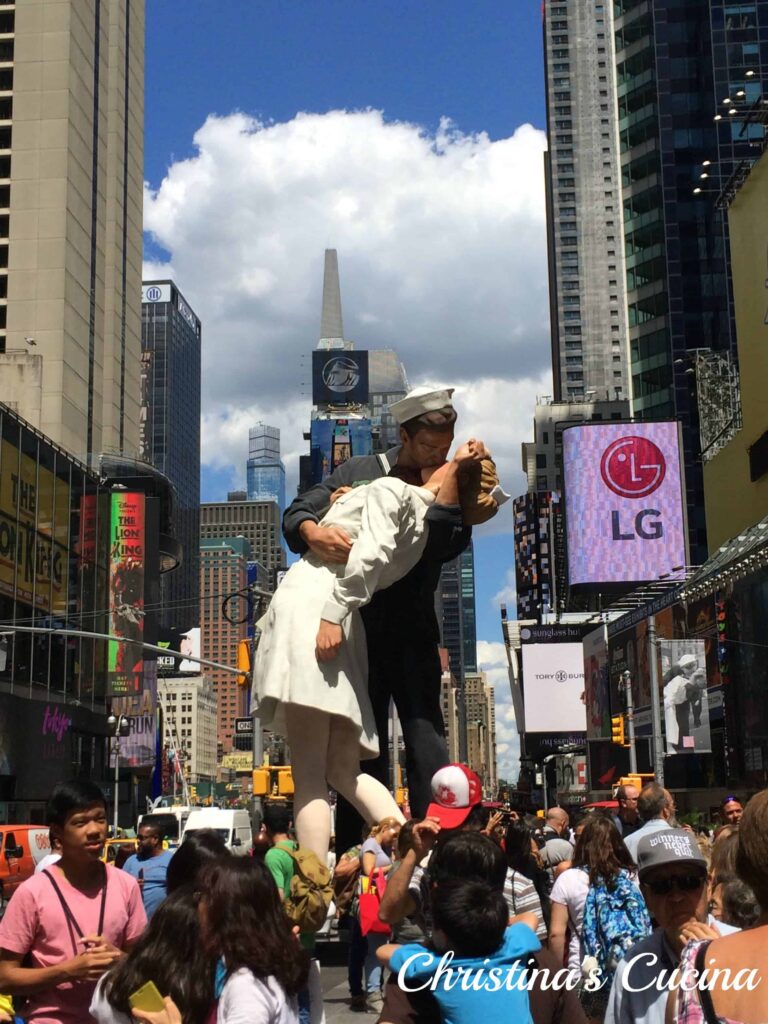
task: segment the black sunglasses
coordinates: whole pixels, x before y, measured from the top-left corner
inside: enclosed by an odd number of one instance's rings
[[[676,889],[682,892],[692,892],[704,886],[705,876],[701,874],[690,875],[680,876],[675,875],[651,882],[651,881],[645,883],[649,889],[654,895],[659,896],[667,895]]]

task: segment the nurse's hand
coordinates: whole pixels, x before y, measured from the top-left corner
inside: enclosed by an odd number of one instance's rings
[[[316,639],[316,657],[319,662],[328,662],[334,660],[339,654],[343,637],[343,633],[341,625],[322,619]]]

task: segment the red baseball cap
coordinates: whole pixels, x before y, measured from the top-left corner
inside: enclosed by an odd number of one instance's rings
[[[479,777],[464,764],[450,764],[438,770],[433,776],[431,782],[433,801],[427,809],[426,816],[438,818],[442,828],[451,829],[460,827],[465,821],[473,807],[482,804],[482,789]]]

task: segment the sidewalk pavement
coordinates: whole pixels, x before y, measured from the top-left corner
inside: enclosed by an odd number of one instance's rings
[[[327,1024],[367,1024],[371,1024],[377,1020],[378,1014],[368,1013],[361,1011],[352,1011],[349,1007],[349,995],[348,986],[346,980],[324,994],[323,1000]]]

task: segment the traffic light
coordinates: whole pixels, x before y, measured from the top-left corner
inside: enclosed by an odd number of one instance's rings
[[[292,796],[294,793],[294,785],[292,777],[292,772],[290,768],[283,768],[278,771],[278,792],[280,796]]]
[[[270,791],[270,774],[268,769],[262,768],[253,771],[252,780],[252,792],[254,796],[267,796]]]
[[[191,802],[196,803],[198,795],[197,791],[197,787],[193,785],[189,789],[189,794]]]
[[[611,743],[623,746],[625,745],[624,716],[623,715],[617,715],[611,717]]]
[[[238,641],[237,660],[237,668],[242,671],[237,677],[237,684],[240,686],[246,686],[249,681],[249,675],[251,670],[250,653],[251,641],[246,639]]]

